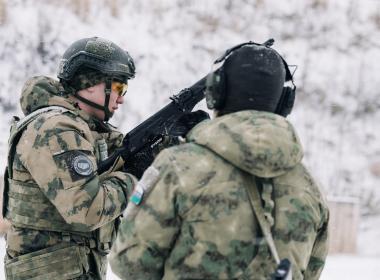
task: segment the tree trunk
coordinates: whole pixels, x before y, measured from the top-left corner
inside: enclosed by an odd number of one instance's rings
[[[6,20],[6,4],[5,0],[0,0],[0,25],[4,24]]]

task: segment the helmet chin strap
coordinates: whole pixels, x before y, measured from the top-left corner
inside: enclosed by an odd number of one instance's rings
[[[105,91],[104,89],[105,97],[105,101],[103,106],[84,98],[76,93],[74,94],[75,98],[90,106],[103,111],[105,115],[104,120],[106,123],[113,115],[113,114],[109,109],[109,105],[110,97],[112,90],[112,78],[108,77],[105,81]]]
[[[104,121],[106,122],[111,118],[113,114],[109,109],[109,103],[110,97],[112,90],[112,78],[108,77],[107,78],[105,82],[105,91],[104,89],[105,95],[105,101],[103,110],[105,114],[105,118]]]

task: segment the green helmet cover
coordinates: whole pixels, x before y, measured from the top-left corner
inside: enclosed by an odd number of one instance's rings
[[[110,41],[99,37],[93,37],[91,38],[87,38],[81,39],[75,42],[66,50],[61,59],[59,64],[58,77],[60,80],[68,82],[71,81],[78,71],[83,68],[91,69],[101,73],[102,74],[119,80],[122,82],[127,82],[127,80],[133,78],[135,74],[135,65],[133,60],[129,53]]]

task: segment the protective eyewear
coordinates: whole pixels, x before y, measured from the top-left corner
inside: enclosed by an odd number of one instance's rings
[[[127,91],[128,85],[128,84],[115,81],[113,81],[112,84],[112,91],[114,91],[121,97],[125,95]]]

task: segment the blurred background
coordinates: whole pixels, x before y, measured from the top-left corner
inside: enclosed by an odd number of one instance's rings
[[[19,97],[24,81],[31,76],[44,75],[55,77],[60,56],[73,41],[85,37],[100,36],[113,41],[128,51],[135,60],[137,71],[135,79],[130,82],[124,106],[111,122],[125,133],[167,103],[170,96],[191,85],[208,73],[214,60],[226,49],[246,41],[263,42],[269,38],[275,38],[274,48],[285,58],[289,65],[298,65],[294,77],[297,88],[296,106],[289,118],[297,129],[305,150],[304,162],[323,187],[331,207],[331,250],[322,279],[380,279],[376,273],[380,260],[380,143],[380,66],[380,0],[374,0],[207,0],[28,0],[0,0],[0,169],[5,169],[10,120],[13,115],[22,115],[19,105]],[[0,239],[0,255],[4,255],[4,238]],[[197,107],[205,109],[205,105],[202,101]],[[109,279],[117,279],[110,272]],[[0,267],[0,278],[5,277]],[[4,223],[0,224],[4,233]]]

